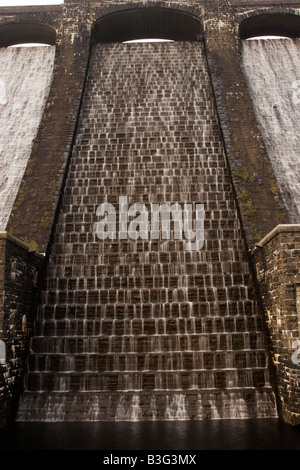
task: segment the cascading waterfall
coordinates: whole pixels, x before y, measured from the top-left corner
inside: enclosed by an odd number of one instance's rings
[[[176,394],[172,396],[172,401],[173,402],[169,403],[169,398],[167,395],[167,405],[166,409],[165,416],[167,420],[184,420],[189,419],[186,409],[185,396],[182,394]]]
[[[277,38],[275,39],[263,39],[247,40],[242,42],[242,63],[262,136],[264,140],[267,152],[292,223],[298,223],[300,212],[300,181],[299,158],[300,136],[299,132],[300,112],[300,39]]]
[[[0,48],[0,154],[1,158],[0,189],[0,230],[5,231],[12,207],[20,185],[32,150],[33,142],[37,132],[51,84],[54,64],[55,46],[42,46],[38,47],[16,47]]]
[[[167,420],[253,418],[260,417],[260,406],[267,418],[277,416],[273,391],[271,387],[260,319],[252,289],[252,283],[213,100],[203,45],[195,42],[148,44],[103,44],[94,46],[78,131],[48,269],[47,283],[37,314],[28,362],[28,372],[18,414],[19,421],[126,420]],[[128,208],[131,204],[178,203],[203,203],[205,207],[205,236],[203,246],[199,251],[186,249],[186,240],[173,237],[154,239],[150,237],[100,240],[96,235],[97,207],[104,202],[113,205],[119,215],[119,196],[128,196]]]

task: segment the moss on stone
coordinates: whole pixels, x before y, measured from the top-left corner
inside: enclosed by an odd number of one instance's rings
[[[244,187],[242,188],[241,189],[240,195],[241,197],[241,203],[246,215],[249,217],[254,216],[254,215],[256,212],[256,207],[254,206],[250,196],[246,188]]]
[[[28,247],[30,250],[31,251],[38,251],[38,243],[34,240],[28,240],[26,237],[23,241]]]
[[[52,215],[47,211],[46,211],[43,216],[40,223],[40,227],[44,230],[47,230],[50,226],[51,222],[52,224],[53,219]]]

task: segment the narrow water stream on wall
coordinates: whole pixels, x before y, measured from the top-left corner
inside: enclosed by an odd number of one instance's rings
[[[0,48],[0,154],[1,158],[0,179],[0,230],[5,230],[11,210],[28,162],[49,91],[52,79],[55,54],[55,46],[48,46],[36,47],[14,47]]]
[[[300,143],[299,130],[300,108],[300,39],[278,38],[274,39],[259,39],[242,41],[242,60],[245,74],[256,115],[268,154],[270,160],[287,209],[289,213],[292,223],[298,223],[300,212],[300,198],[299,147]]]

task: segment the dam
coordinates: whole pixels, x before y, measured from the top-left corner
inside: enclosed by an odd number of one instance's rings
[[[80,123],[48,271],[48,288],[43,294],[44,303],[40,306],[32,340],[26,391],[21,402],[20,419],[141,419],[198,419],[232,417],[276,416],[275,401],[270,384],[260,322],[252,291],[252,285],[222,145],[203,50],[200,43],[163,42],[159,43],[101,45],[94,47]],[[129,203],[203,203],[205,208],[204,248],[196,251],[187,251],[183,240],[145,239],[117,241],[97,240],[95,227],[97,206],[101,203],[117,203],[119,194],[127,194]]]
[[[299,24],[291,12],[250,15],[245,8],[234,7],[230,19],[225,13],[216,20],[214,7],[158,7],[121,8],[96,2],[92,16],[84,3],[67,1],[63,7],[20,9],[14,32],[9,29],[8,9],[0,10],[6,20],[0,26],[1,60],[8,72],[0,81],[1,128],[9,131],[4,144],[1,248],[4,266],[3,289],[4,307],[1,322],[1,352],[3,420],[7,421],[9,405],[13,419],[19,422],[121,421],[167,421],[281,418],[292,424],[298,424],[299,346],[299,237],[298,214],[299,182],[297,177]],[[10,85],[8,76],[18,77],[26,74],[24,102]],[[39,36],[46,47],[9,47],[14,43],[32,42]],[[290,36],[283,39],[252,39],[262,31]],[[15,138],[7,126],[13,113],[17,116]],[[157,42],[128,42],[149,37],[164,39]],[[220,55],[220,40],[225,52]],[[156,224],[146,218],[151,214]]]

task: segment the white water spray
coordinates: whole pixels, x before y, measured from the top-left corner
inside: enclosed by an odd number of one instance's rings
[[[0,156],[1,160],[0,171],[0,230],[5,230],[24,172],[30,156],[34,140],[39,126],[52,78],[55,53],[55,46],[0,48]]]
[[[260,39],[252,41],[243,41],[242,48],[242,61],[256,115],[265,144],[268,155],[270,160],[292,223],[298,223],[300,214],[300,172],[299,168],[300,126],[300,39]]]

